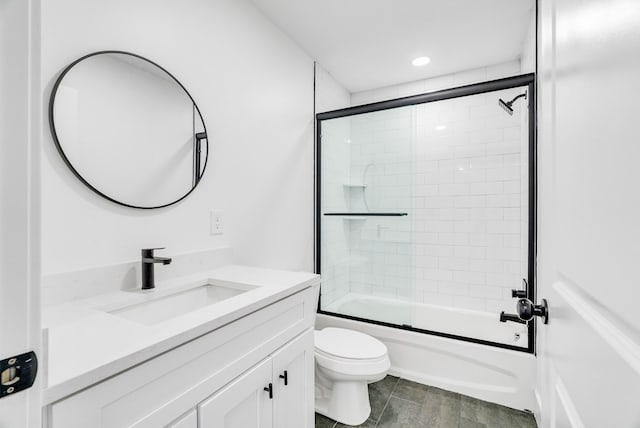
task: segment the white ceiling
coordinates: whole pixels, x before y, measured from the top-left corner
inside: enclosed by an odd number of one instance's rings
[[[522,45],[532,15],[534,0],[252,0],[255,5],[292,38],[349,91],[354,92],[396,84],[494,64],[519,58]],[[411,60],[424,54],[432,59],[431,64],[420,68],[411,66]]]

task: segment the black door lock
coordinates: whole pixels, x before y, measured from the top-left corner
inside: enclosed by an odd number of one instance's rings
[[[23,354],[6,359],[0,361],[0,399],[4,397],[29,388],[34,384],[37,372],[37,359],[34,351]]]

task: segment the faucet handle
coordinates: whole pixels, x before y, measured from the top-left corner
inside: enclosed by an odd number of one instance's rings
[[[515,289],[512,289],[512,298],[525,298],[527,297],[527,293],[528,287],[527,280],[523,278],[522,281],[523,285],[523,289],[519,290]]]
[[[141,250],[141,253],[142,257],[153,257],[155,249],[156,250],[162,250],[166,248],[167,247],[157,247],[155,248],[146,248]]]

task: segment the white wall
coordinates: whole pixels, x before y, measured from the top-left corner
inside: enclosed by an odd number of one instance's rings
[[[142,247],[166,246],[168,255],[231,244],[240,263],[281,268],[311,270],[313,249],[313,61],[246,0],[190,0],[181,2],[135,1],[61,0],[42,4],[42,74],[45,105],[57,75],[68,63],[89,52],[110,49],[130,51],[144,56],[162,65],[181,81],[198,103],[207,125],[210,148],[209,166],[198,189],[180,204],[160,210],[144,211],[120,207],[94,194],[71,174],[56,151],[45,123],[42,166],[43,274],[136,260]],[[225,236],[210,236],[209,216],[212,208],[224,210]]]
[[[315,63],[315,82],[316,96],[315,101],[317,113],[349,107],[351,100],[351,93],[346,89],[327,71],[320,64]]]
[[[470,70],[465,70],[432,78],[410,82],[364,91],[352,93],[351,101],[352,105],[358,105],[376,102],[390,99],[414,95],[471,84],[491,80],[517,75],[521,72],[520,60],[506,62]]]
[[[531,15],[523,43],[520,57],[521,69],[521,73],[532,73],[536,71],[536,15],[535,13]]]

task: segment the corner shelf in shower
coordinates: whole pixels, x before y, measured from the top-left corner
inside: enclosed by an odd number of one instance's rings
[[[367,184],[361,183],[343,183],[343,185],[345,188],[352,189],[361,188],[363,189],[367,187]]]

